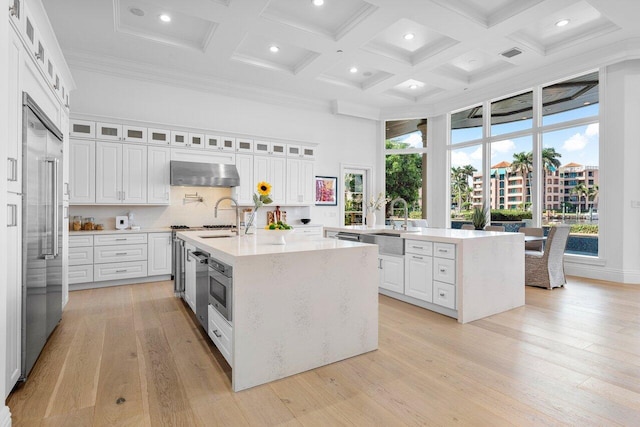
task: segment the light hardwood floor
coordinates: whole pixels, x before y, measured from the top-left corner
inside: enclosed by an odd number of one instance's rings
[[[8,401],[15,426],[126,426],[347,425],[477,425],[484,426],[597,425],[640,426],[640,287],[570,278],[567,287],[551,290],[526,287],[527,306],[461,326],[452,319],[382,296],[380,300],[380,343],[377,351],[237,393],[230,390],[230,368],[182,302],[172,295],[172,281],[73,292],[59,324],[27,382],[12,393]]]

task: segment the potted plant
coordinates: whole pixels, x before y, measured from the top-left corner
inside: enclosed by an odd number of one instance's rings
[[[483,230],[486,224],[487,210],[481,207],[474,207],[471,219],[475,229],[478,230]]]

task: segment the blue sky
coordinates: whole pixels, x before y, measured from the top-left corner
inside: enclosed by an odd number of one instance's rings
[[[559,159],[562,165],[573,162],[588,166],[599,166],[599,124],[590,124],[552,132],[548,132],[543,135],[543,148],[552,147],[562,155]],[[504,161],[512,162],[514,153],[523,152],[528,152],[532,150],[532,136],[503,140],[492,143],[491,152],[491,165]],[[597,116],[599,111],[599,104],[593,104],[587,106],[543,117],[543,125],[547,125],[569,121],[579,118]],[[482,145],[452,150],[451,163],[452,167],[470,164],[480,171],[482,164]],[[531,128],[531,119],[493,126],[492,134],[505,134],[516,131]],[[480,128],[459,129],[452,133],[452,143],[468,141],[481,138],[483,133]],[[412,133],[391,139],[395,141],[408,143],[413,148],[422,148],[422,139],[420,131]]]

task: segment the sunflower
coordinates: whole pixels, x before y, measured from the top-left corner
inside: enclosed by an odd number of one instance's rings
[[[259,182],[257,185],[257,190],[259,194],[263,196],[267,196],[269,195],[271,190],[271,186],[269,183],[265,182]]]

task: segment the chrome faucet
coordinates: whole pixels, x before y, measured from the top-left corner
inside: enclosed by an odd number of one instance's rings
[[[216,203],[214,211],[214,217],[217,218],[218,214],[218,207],[221,201],[225,200],[229,200],[233,202],[235,204],[236,212],[236,224],[235,231],[237,236],[239,236],[239,207],[238,203],[234,198],[227,196],[220,198]]]
[[[402,202],[404,206],[404,225],[401,227],[405,230],[407,230],[408,226],[408,206],[406,201],[402,198],[398,197],[398,198],[394,199],[390,202],[391,204],[392,216],[393,214],[393,210],[396,203],[397,202]],[[394,230],[395,228],[395,223],[394,225]]]

